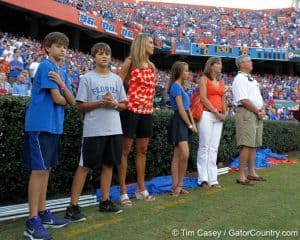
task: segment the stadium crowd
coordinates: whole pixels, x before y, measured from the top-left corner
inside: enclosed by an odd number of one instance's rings
[[[148,2],[140,2],[136,4],[124,1],[115,1],[105,0],[101,1],[91,0],[54,0],[60,3],[69,5],[73,7],[110,21],[121,23],[128,27],[140,29],[144,32],[150,33],[156,40],[164,40],[170,42],[172,37],[180,41],[188,41],[197,43],[212,44],[220,44],[236,46],[260,47],[283,48],[292,50],[300,48],[300,12],[292,8],[271,10],[247,10],[211,7],[177,5],[173,4],[156,5]]]
[[[0,94],[26,95],[30,95],[31,85],[34,75],[39,63],[46,55],[42,47],[40,42],[30,38],[20,37],[7,33],[0,32]],[[296,76],[261,74],[253,75],[261,85],[263,96],[267,106],[267,119],[278,120],[287,120],[292,119],[292,115],[288,107],[282,106],[280,107],[276,106],[276,100],[288,100],[300,104],[300,77]],[[80,79],[80,76],[93,68],[93,62],[91,56],[79,51],[69,49],[64,67],[72,84],[74,94],[76,94]],[[234,115],[235,113],[232,103],[232,97],[231,86],[233,79],[235,73],[223,73],[223,78],[226,84],[227,103],[229,107],[229,115]],[[186,84],[187,89],[190,94],[198,87],[196,83],[202,73],[201,70],[195,72],[191,72]],[[157,70],[157,79],[159,88],[164,90],[169,77],[169,71],[161,70]],[[121,60],[113,59],[110,67],[113,72],[118,73],[123,63]],[[163,101],[161,96],[158,96],[157,101]],[[162,90],[159,94],[163,95]],[[199,66],[200,69],[204,66]]]

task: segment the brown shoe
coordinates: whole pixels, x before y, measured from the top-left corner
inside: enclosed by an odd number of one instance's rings
[[[266,179],[262,178],[264,177],[258,176],[257,177],[255,176],[248,175],[247,178],[248,180],[259,181],[266,181]]]
[[[219,184],[215,184],[211,185],[211,188],[221,188],[223,187]]]
[[[206,189],[210,187],[209,186],[207,182],[205,181],[203,181],[199,186],[199,187],[206,188]]]
[[[247,186],[254,186],[254,184],[253,184],[248,180],[247,179],[243,181],[242,181],[238,179],[236,179],[236,183],[239,184]]]

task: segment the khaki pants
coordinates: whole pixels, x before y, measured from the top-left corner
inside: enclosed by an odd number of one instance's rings
[[[256,114],[250,111],[243,107],[238,107],[237,109],[236,122],[236,135],[237,145],[240,146],[254,147],[254,148],[262,146],[263,121],[264,120],[258,119],[258,118]]]

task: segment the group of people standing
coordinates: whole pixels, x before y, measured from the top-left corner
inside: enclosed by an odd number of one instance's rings
[[[44,46],[49,58],[40,63],[33,82],[32,95],[25,119],[25,138],[23,156],[23,165],[31,170],[28,188],[29,218],[25,224],[24,236],[33,239],[52,239],[46,227],[60,228],[68,225],[70,221],[75,222],[83,221],[88,218],[81,213],[78,203],[89,169],[101,167],[100,185],[102,192],[102,198],[99,204],[99,211],[106,212],[121,213],[122,209],[109,200],[109,196],[113,167],[118,166],[120,186],[120,206],[132,206],[133,202],[128,197],[126,186],[127,160],[135,139],[136,147],[136,158],[137,188],[135,194],[137,199],[147,201],[155,201],[155,196],[151,195],[145,187],[146,155],[149,141],[153,133],[153,101],[156,84],[155,65],[148,59],[154,52],[154,42],[149,34],[140,34],[133,40],[129,57],[125,60],[119,76],[109,70],[112,52],[107,43],[97,43],[90,49],[96,68],[83,76],[80,82],[76,99],[73,97],[70,82],[61,67],[65,57],[69,41],[65,34],[58,32],[51,32],[44,38]],[[211,57],[206,63],[204,73],[199,82],[201,101],[205,107],[200,122],[195,122],[191,114],[189,97],[185,91],[184,82],[189,74],[188,63],[178,61],[173,64],[167,89],[170,97],[171,107],[174,111],[168,129],[168,141],[175,146],[171,165],[172,181],[171,195],[189,194],[187,190],[182,188],[189,155],[188,140],[190,133],[199,133],[199,144],[197,160],[198,178],[199,186],[206,188],[212,187],[220,188],[217,178],[217,152],[227,111],[224,98],[224,83],[221,78],[222,63],[220,58]],[[46,195],[50,169],[58,164],[58,140],[63,131],[64,113],[64,105],[77,103],[79,111],[84,113],[82,145],[79,164],[73,179],[70,204],[67,208],[64,219],[54,216],[46,207]],[[254,79],[244,88],[243,84],[236,88],[237,104],[240,108],[242,121],[247,130],[241,130],[238,144],[243,145],[241,166],[245,168],[246,161],[253,163],[253,149],[261,144],[260,140],[253,139],[261,134],[261,118],[263,114],[262,105],[251,102],[253,95],[252,90],[256,87]],[[236,181],[241,184],[250,185],[250,180],[262,180],[250,166],[247,179],[244,174],[244,169],[240,169],[239,177]],[[237,61],[241,71],[235,79],[251,75],[241,67],[251,58],[243,56]],[[256,125],[250,125],[245,122],[257,120]],[[254,130],[256,134],[246,134]],[[245,131],[250,131],[243,136]]]

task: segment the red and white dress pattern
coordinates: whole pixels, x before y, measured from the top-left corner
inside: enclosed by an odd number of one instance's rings
[[[135,113],[142,114],[153,114],[153,100],[155,92],[156,82],[156,77],[155,70],[151,67],[144,69],[139,69],[135,67],[131,70],[129,82],[128,85],[129,85],[127,95],[128,100],[126,104],[127,109]]]

